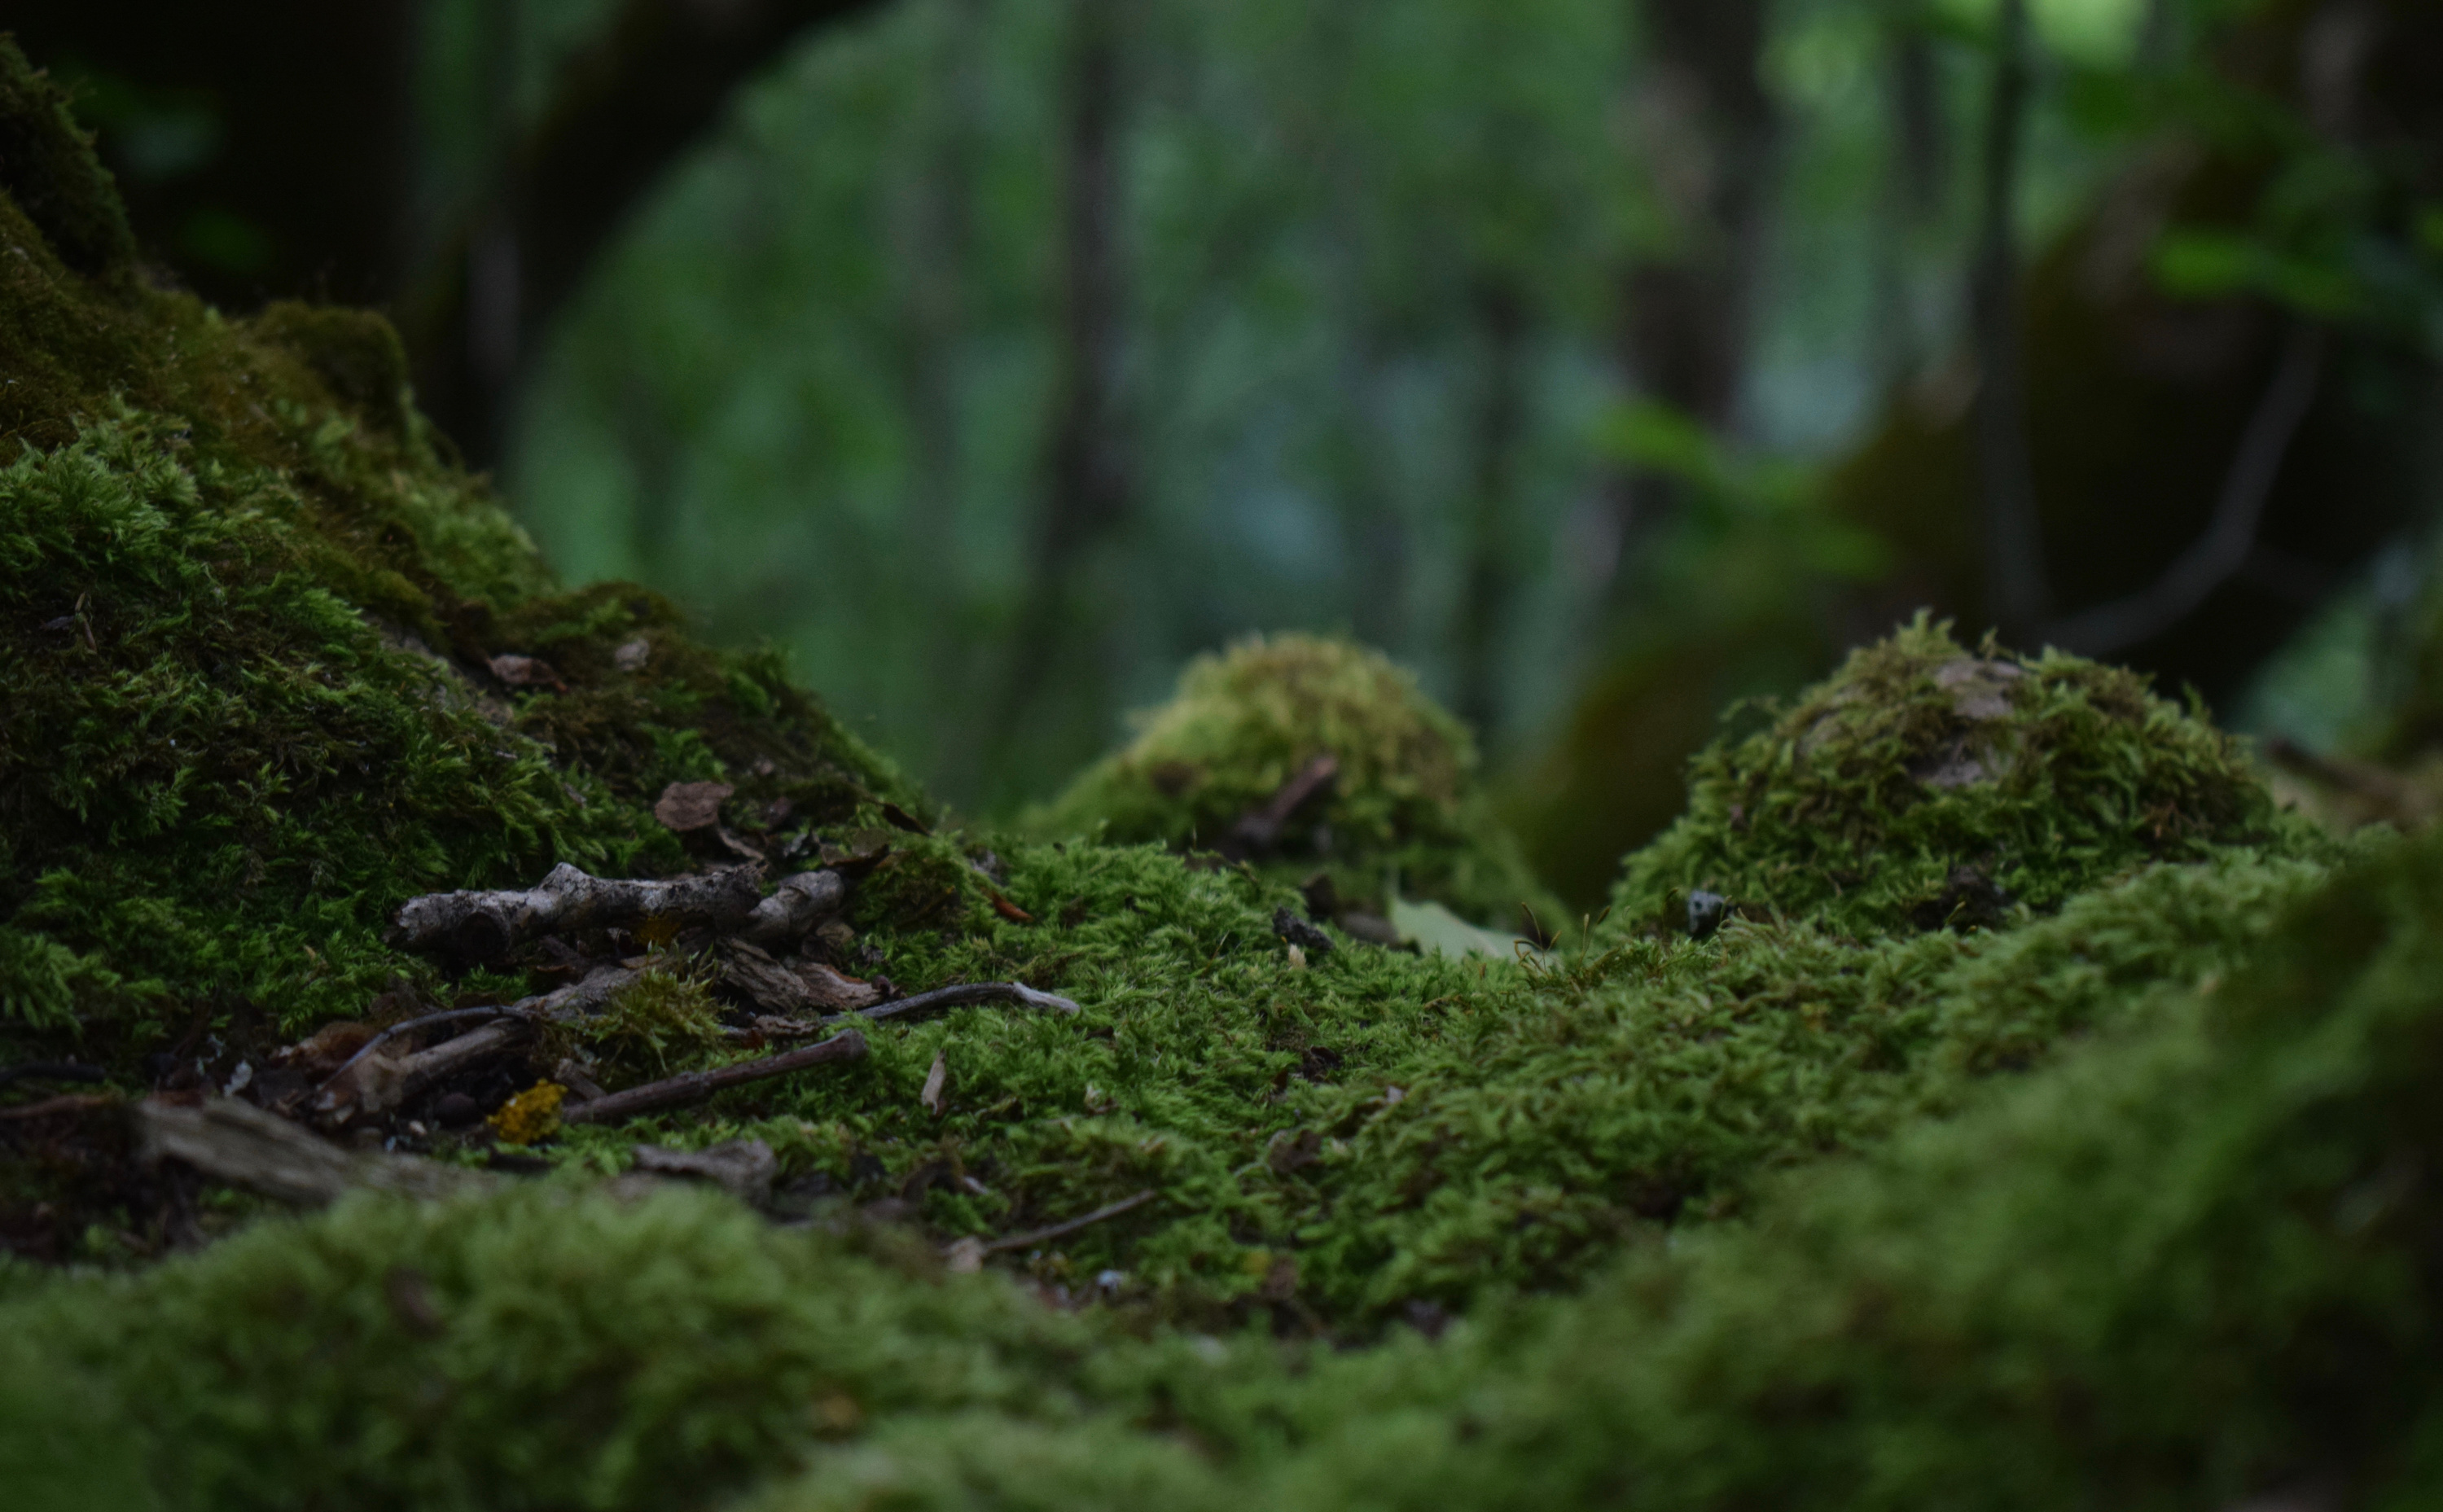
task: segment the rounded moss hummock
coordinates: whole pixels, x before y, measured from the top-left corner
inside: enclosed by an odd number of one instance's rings
[[[1551,920],[1558,910],[1529,872],[1513,837],[1493,818],[1477,781],[1478,753],[1467,728],[1421,691],[1414,677],[1378,652],[1340,639],[1285,633],[1253,638],[1188,664],[1170,701],[1136,717],[1136,738],[1080,775],[1061,796],[1029,817],[1038,832],[1217,850],[1294,881],[1325,871],[1338,902],[1379,902],[1387,886],[1436,901],[1476,920],[1516,927],[1522,904]]]
[[[1613,893],[1612,931],[1687,927],[1696,911],[1807,918],[1858,936],[1995,926],[2020,909],[2049,911],[2072,894],[2145,862],[2199,860],[2219,847],[2249,847],[2282,855],[2323,854],[2330,841],[2274,799],[2239,743],[2196,715],[2153,695],[2141,676],[2051,650],[2030,660],[1985,644],[1971,651],[1923,614],[1886,640],[1861,649],[1760,733],[1717,740],[1693,760],[1687,813],[1654,842],[1629,857]],[[1721,904],[1691,911],[1688,899],[1700,891],[1720,895]]]

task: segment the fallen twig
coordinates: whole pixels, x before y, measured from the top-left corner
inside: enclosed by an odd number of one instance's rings
[[[610,1122],[701,1102],[726,1088],[781,1076],[828,1063],[856,1061],[867,1055],[867,1044],[862,1034],[852,1029],[819,1043],[759,1060],[679,1075],[611,1094],[564,1109],[560,1117],[566,1124]]]
[[[1281,830],[1299,809],[1330,786],[1338,773],[1337,757],[1327,753],[1314,756],[1279,787],[1264,806],[1242,814],[1234,827],[1231,837],[1232,846],[1241,856],[1267,852],[1277,843]]]
[[[436,1198],[496,1185],[497,1177],[417,1157],[343,1149],[280,1117],[233,1099],[212,1099],[193,1108],[148,1101],[136,1106],[136,1119],[145,1159],[175,1158],[218,1180],[285,1201],[307,1205],[326,1204],[353,1189],[374,1190],[424,1198]]]
[[[37,1102],[0,1110],[0,1120],[32,1120],[70,1112],[80,1113],[107,1105],[113,1101],[110,1097],[98,1095],[63,1093]]]
[[[0,1068],[0,1085],[6,1085],[20,1080],[36,1080],[57,1082],[99,1083],[106,1080],[106,1072],[101,1067],[83,1063],[28,1063]]]
[[[477,1018],[495,1018],[519,1014],[520,1007],[513,1006],[486,1006],[442,1011],[418,1016],[386,1027],[374,1034],[314,1089],[311,1100],[316,1103],[350,1071],[393,1039],[409,1032],[447,1023],[462,1022]]]
[[[980,1253],[993,1253],[1022,1249],[1067,1236],[1093,1225],[1128,1212],[1153,1200],[1159,1194],[1154,1189],[1148,1189],[1066,1222],[1023,1233],[1005,1236],[980,1245]]]
[[[1081,1009],[1071,999],[1011,982],[954,984],[822,1020],[827,1025],[859,1018],[872,1020],[913,1015],[938,1009],[989,1003],[1053,1009],[1065,1014],[1076,1014]]]

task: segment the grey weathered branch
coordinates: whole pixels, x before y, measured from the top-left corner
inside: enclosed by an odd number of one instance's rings
[[[194,1108],[147,1101],[135,1108],[141,1151],[148,1161],[173,1157],[215,1179],[281,1200],[303,1205],[323,1205],[353,1190],[371,1190],[421,1198],[444,1197],[494,1186],[497,1177],[416,1157],[346,1149],[322,1139],[301,1126],[240,1101],[214,1098]]]
[[[2311,407],[2321,379],[2324,340],[2320,327],[2303,319],[2294,322],[2272,377],[2252,412],[2225,479],[2208,527],[2147,589],[2068,616],[2047,629],[2045,640],[2065,649],[2090,656],[2106,655],[2148,640],[2173,628],[2250,564],[2261,520],[2288,448]]]
[[[748,865],[667,880],[642,881],[600,879],[562,863],[534,888],[523,891],[465,891],[424,895],[405,902],[395,919],[395,939],[406,948],[475,961],[498,959],[522,943],[552,931],[600,927],[653,916],[680,923],[733,927],[752,918],[762,903],[759,868]]]
[[[565,1123],[611,1122],[699,1102],[729,1087],[790,1074],[820,1065],[858,1061],[868,1053],[867,1041],[852,1029],[817,1044],[750,1062],[683,1074],[604,1096],[565,1109],[560,1116]]]

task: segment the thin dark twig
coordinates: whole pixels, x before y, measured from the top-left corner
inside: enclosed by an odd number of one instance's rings
[[[80,1063],[30,1063],[0,1068],[0,1085],[6,1085],[20,1080],[38,1080],[59,1082],[99,1083],[106,1080],[107,1073],[101,1067]]]
[[[30,1103],[0,1110],[0,1120],[32,1120],[65,1112],[82,1112],[108,1105],[112,1101],[109,1097],[90,1094],[63,1093]]]
[[[560,1116],[566,1123],[608,1122],[700,1102],[729,1087],[781,1076],[824,1064],[860,1060],[868,1053],[867,1042],[853,1029],[819,1043],[762,1059],[682,1074],[589,1101],[567,1109]]]
[[[1006,1236],[984,1243],[981,1248],[983,1253],[992,1253],[1021,1249],[1066,1236],[1097,1223],[1127,1212],[1153,1200],[1159,1194],[1154,1189],[1148,1189],[1074,1219],[1029,1232]]]
[[[2066,649],[2088,655],[2104,654],[2144,642],[2174,627],[2249,564],[2263,516],[2288,448],[2311,407],[2320,383],[2324,342],[2322,328],[2303,319],[2292,325],[2282,358],[2250,416],[2226,477],[2208,528],[2147,589],[2082,611],[2053,625],[2045,639]]]
[[[985,982],[950,985],[865,1009],[827,1017],[820,1022],[829,1025],[859,1019],[873,1020],[912,1015],[943,1008],[992,1003],[1014,1006],[1050,1008],[1070,1015],[1080,1011],[1078,1005],[1070,999],[1012,982]]]

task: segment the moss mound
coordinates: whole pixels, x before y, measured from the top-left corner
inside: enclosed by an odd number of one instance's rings
[[[2313,855],[2323,844],[2308,822],[2282,811],[2238,744],[2201,717],[2152,695],[2141,676],[2057,652],[2023,659],[1988,643],[1971,651],[1922,616],[1886,640],[1852,653],[1840,670],[1755,734],[1719,739],[1694,758],[1687,813],[1627,862],[1613,893],[1612,931],[1691,928],[1687,902],[1699,890],[1717,895],[1729,912],[1753,917],[1805,916],[1862,936],[1995,925],[2028,911],[2049,911],[2076,893],[2148,862],[2199,860],[2226,847]]]
[[[845,823],[916,795],[785,678],[773,658],[714,651],[689,639],[670,605],[632,586],[563,592],[483,483],[449,464],[408,400],[396,335],[375,316],[279,304],[243,322],[148,284],[137,267],[108,182],[46,81],[0,41],[0,1057],[46,1058],[64,1047],[126,1067],[139,1051],[233,1034],[290,1033],[431,970],[383,945],[379,934],[399,901],[431,888],[529,884],[557,860],[637,874],[675,869],[688,859],[645,806],[672,779],[731,780],[742,828],[785,798],[799,819]]]
[[[1424,694],[1412,676],[1376,652],[1338,639],[1287,634],[1252,638],[1222,653],[1191,661],[1169,701],[1138,716],[1131,743],[1088,770],[1057,799],[1028,818],[1036,833],[1221,850],[1291,882],[1325,872],[1336,902],[1384,912],[1389,878],[1408,896],[1434,899],[1475,920],[1522,928],[1521,904],[1551,925],[1559,907],[1529,873],[1514,838],[1495,819],[1478,782],[1478,754],[1466,728]]]

